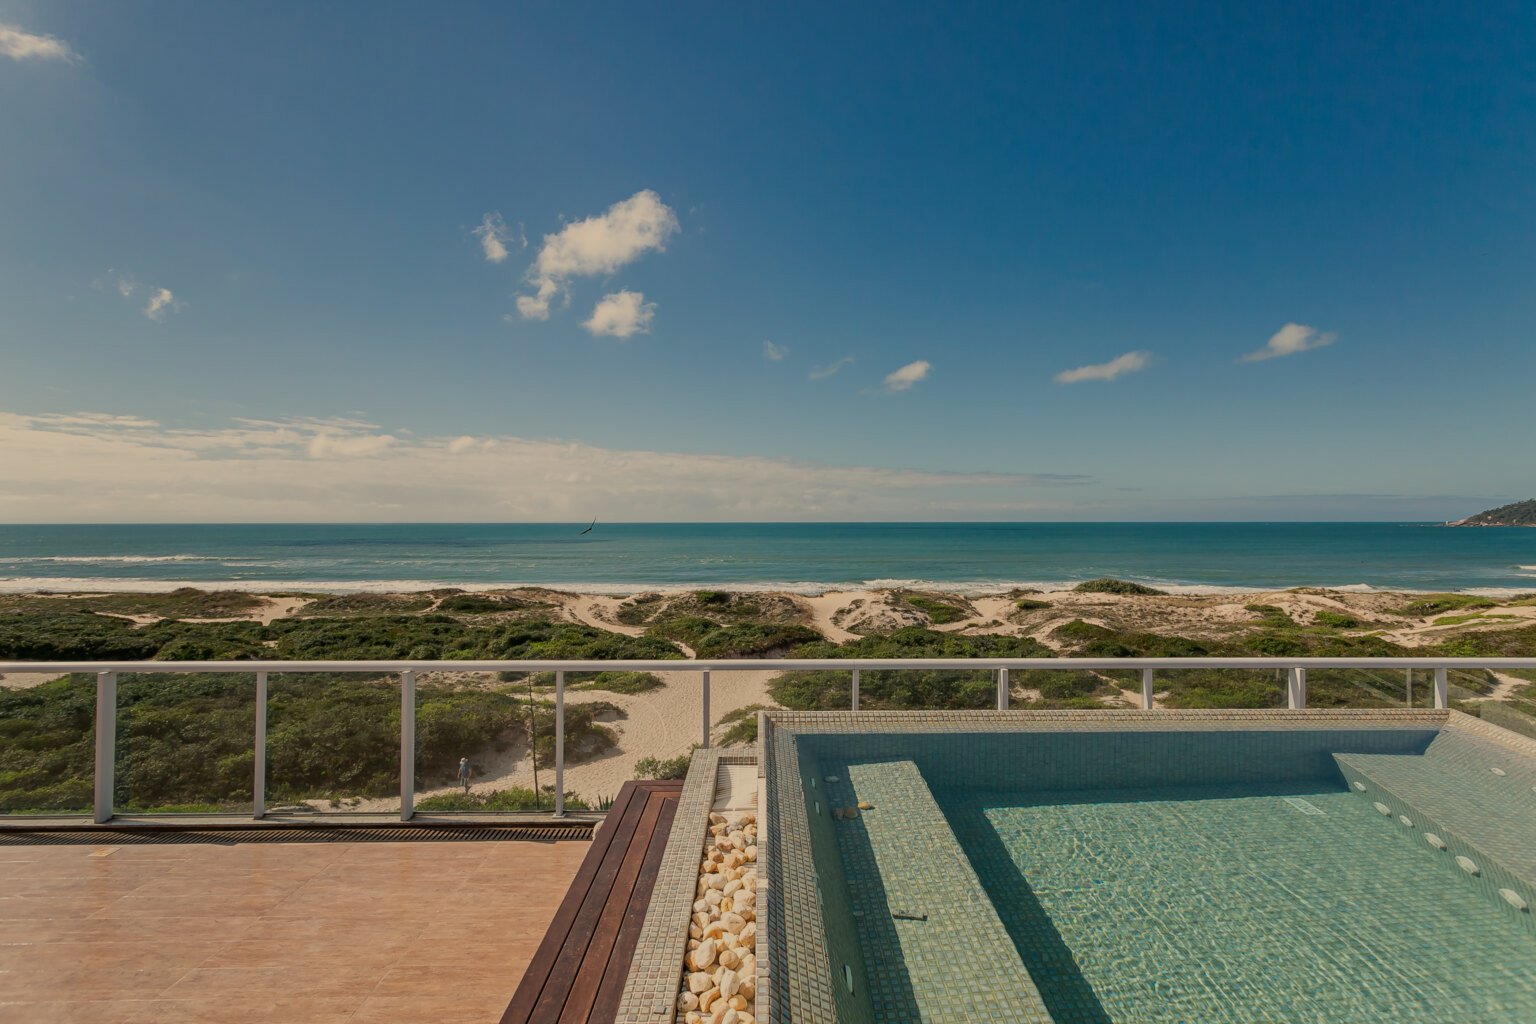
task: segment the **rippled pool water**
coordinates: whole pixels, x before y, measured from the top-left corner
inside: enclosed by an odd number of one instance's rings
[[[1057,1024],[1266,1024],[1272,1022],[1527,1024],[1536,1020],[1536,940],[1511,909],[1492,902],[1417,834],[1340,784],[1073,791],[1072,793],[945,790],[934,793]]]

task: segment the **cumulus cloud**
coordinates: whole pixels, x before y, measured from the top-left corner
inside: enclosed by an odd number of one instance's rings
[[[1055,381],[1059,383],[1075,383],[1085,381],[1111,381],[1125,374],[1141,371],[1150,365],[1151,353],[1146,351],[1132,351],[1121,355],[1105,363],[1088,365],[1063,371],[1055,376]]]
[[[1320,333],[1315,327],[1294,323],[1287,323],[1269,339],[1264,347],[1241,357],[1238,361],[1243,363],[1261,361],[1295,354],[1330,345],[1336,341],[1336,336],[1333,332]]]
[[[885,388],[893,393],[908,390],[928,376],[932,365],[927,360],[918,360],[903,366],[889,374],[884,379]]]
[[[675,213],[653,190],[642,190],[631,197],[614,204],[602,214],[569,224],[557,233],[546,235],[533,264],[527,272],[527,279],[534,288],[534,294],[520,296],[517,301],[518,312],[526,319],[548,319],[551,301],[566,291],[570,278],[611,273],[635,260],[648,251],[663,251],[666,243],[679,227]]]
[[[763,341],[763,355],[766,360],[776,362],[782,361],[788,356],[790,349],[786,346],[776,344],[770,340]]]
[[[656,308],[656,303],[645,303],[643,293],[625,290],[604,296],[594,307],[591,317],[581,325],[593,335],[607,335],[622,338],[626,338],[638,332],[647,332]]]
[[[132,277],[121,274],[116,274],[113,281],[113,286],[120,296],[125,299],[130,298],[138,287],[137,283]]]
[[[19,61],[30,60],[47,60],[78,61],[80,57],[68,44],[52,36],[30,33],[14,25],[0,23],[0,55]]]
[[[516,236],[512,235],[499,212],[491,212],[484,215],[481,222],[473,231],[480,241],[485,259],[490,262],[502,264],[509,256],[508,242],[516,241],[524,248],[527,243],[520,233]]]
[[[1061,488],[1090,481],[1074,474],[972,473],[834,465],[799,460],[603,448],[578,442],[504,436],[418,436],[356,419],[237,420],[206,428],[173,427],[140,417],[85,412],[44,416],[0,412],[0,522],[60,521],[60,515],[81,522],[208,521],[561,521],[582,518],[599,508],[631,521],[919,518],[967,518],[978,513],[1010,515],[1054,506]]]
[[[175,299],[174,295],[168,288],[160,287],[152,291],[148,302],[143,310],[145,316],[156,321],[162,321],[168,313],[178,311],[181,307],[181,303]]]
[[[810,380],[820,380],[828,378],[836,374],[845,367],[852,364],[855,359],[851,356],[845,356],[829,364],[813,368],[808,375]]]

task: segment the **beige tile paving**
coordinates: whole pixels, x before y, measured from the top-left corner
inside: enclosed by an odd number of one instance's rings
[[[206,844],[166,846],[10,846],[0,850],[0,1024],[243,1024],[247,1022],[392,1024],[496,1022],[587,850],[587,841],[451,843]]]

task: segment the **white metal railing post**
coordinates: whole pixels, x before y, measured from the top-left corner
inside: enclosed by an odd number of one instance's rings
[[[1010,677],[1008,668],[1004,667],[997,670],[997,683],[996,704],[999,711],[1007,710],[1009,706]]]
[[[414,800],[415,780],[414,773],[415,751],[415,671],[407,670],[400,673],[401,690],[400,775],[400,820],[410,821],[414,812]]]
[[[851,692],[851,710],[858,711],[860,707],[860,685],[861,681],[859,668],[852,669]]]
[[[1406,685],[1406,705],[1411,708],[1413,705],[1413,672],[1412,668],[1405,669]]]
[[[1439,709],[1448,709],[1448,668],[1441,667],[1434,670],[1434,708]]]
[[[264,817],[265,809],[267,710],[268,675],[265,671],[256,673],[254,756],[253,789],[253,817],[259,819]]]
[[[113,802],[115,779],[115,744],[117,709],[117,674],[113,672],[98,672],[97,678],[94,795],[94,821],[99,824],[109,822],[114,815]]]
[[[1154,669],[1147,668],[1142,670],[1141,679],[1142,707],[1147,710],[1152,710],[1154,706]]]
[[[1288,670],[1287,689],[1287,708],[1292,709],[1304,709],[1306,705],[1306,669],[1301,667],[1292,667]]]
[[[565,757],[565,671],[557,670],[555,674],[556,697],[555,706],[555,804],[554,817],[561,818],[566,816],[564,779]]]
[[[706,748],[710,747],[711,722],[710,703],[710,670],[705,668],[702,672],[702,688],[701,692],[702,704],[702,746]]]

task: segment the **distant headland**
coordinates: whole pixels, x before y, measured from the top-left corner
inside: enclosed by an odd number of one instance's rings
[[[1536,498],[1504,505],[1445,525],[1461,527],[1513,526],[1536,527]]]

